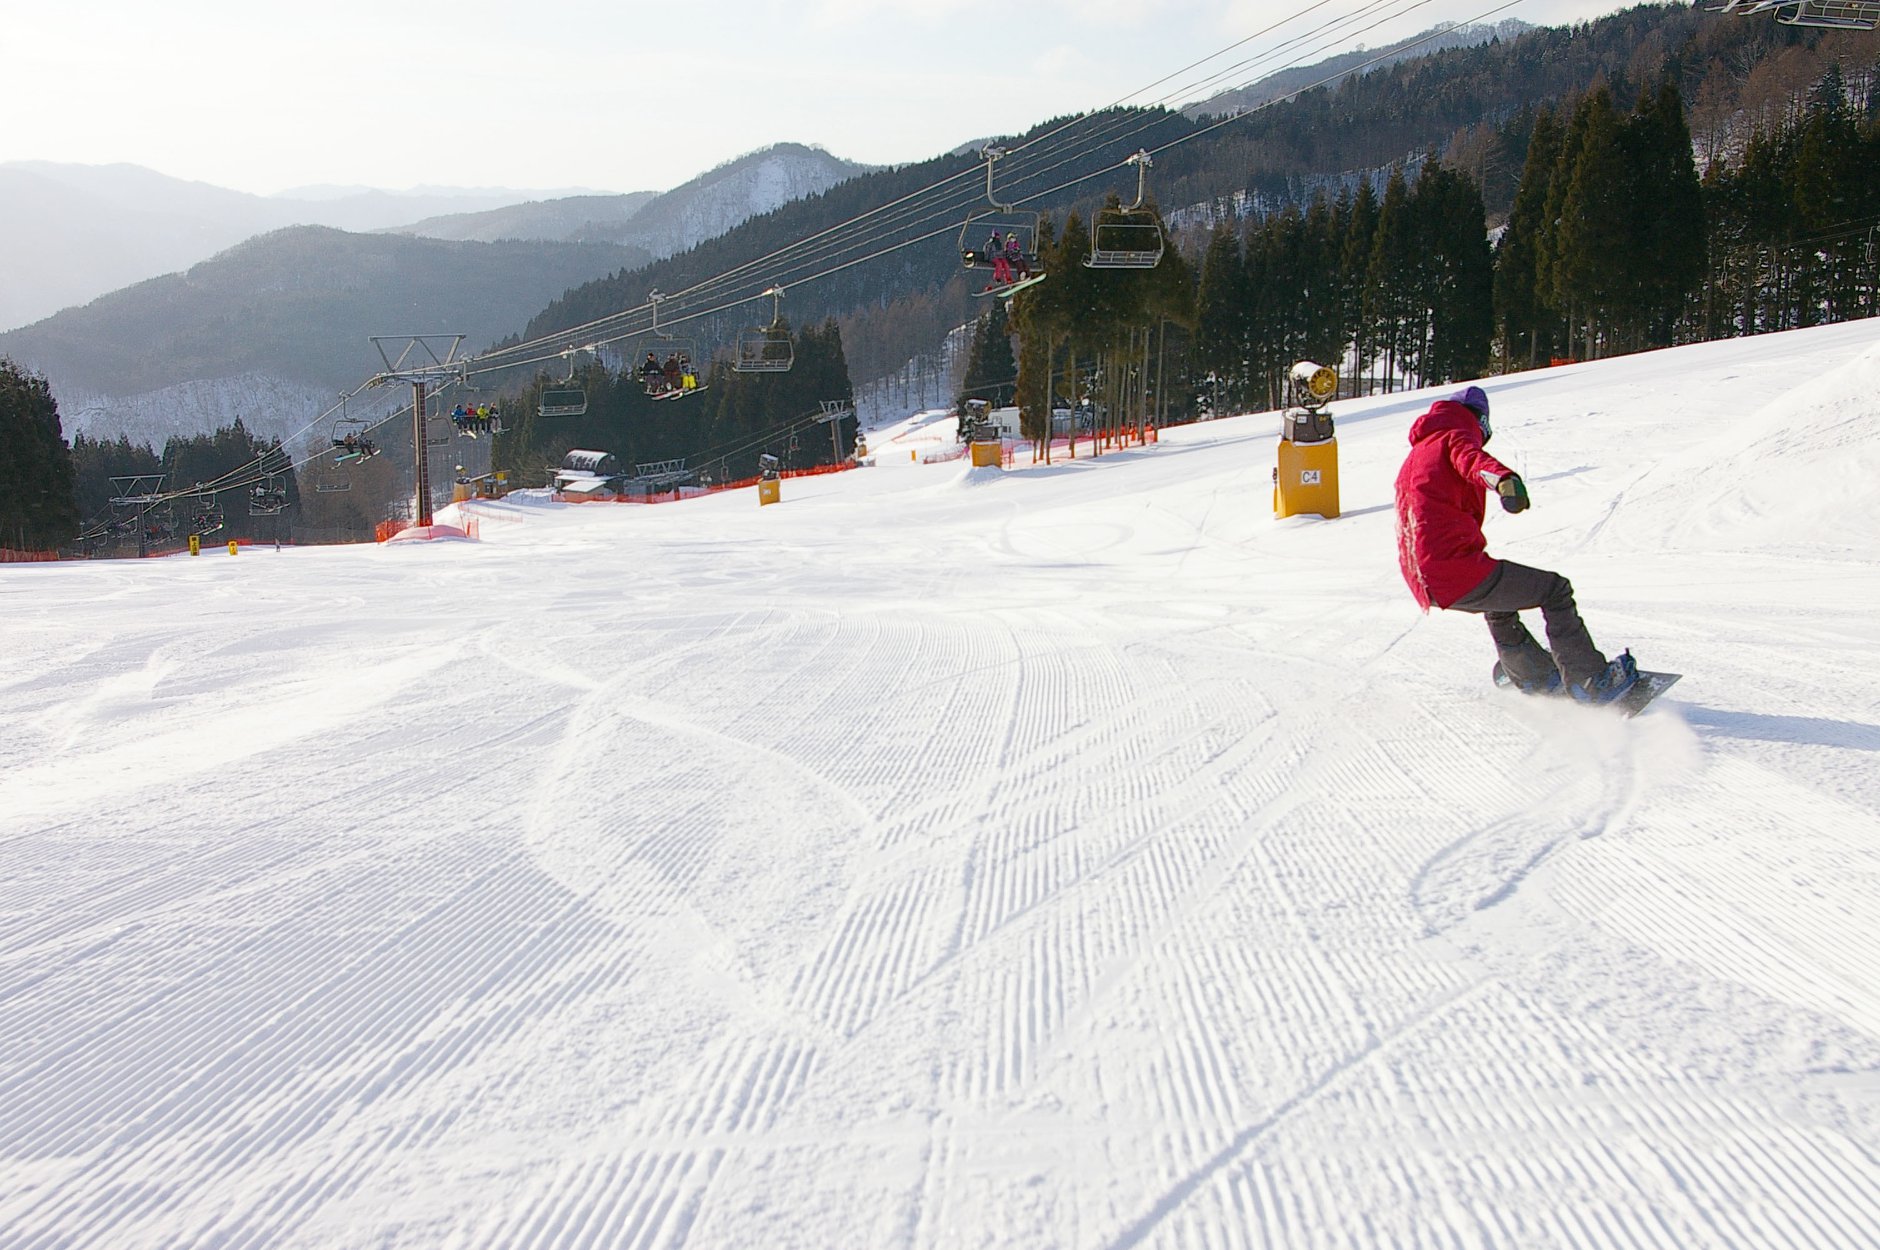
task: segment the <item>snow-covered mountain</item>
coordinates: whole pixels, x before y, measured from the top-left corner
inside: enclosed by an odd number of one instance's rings
[[[370,372],[365,335],[413,329],[466,331],[470,351],[517,329],[570,287],[680,251],[794,199],[820,192],[866,168],[802,145],[778,145],[728,163],[662,195],[567,196],[439,217],[367,235],[315,229],[273,231],[192,263],[180,259],[255,221],[257,208],[379,220],[395,206],[439,201],[371,194],[275,202],[125,167],[106,177],[86,169],[0,167],[0,207],[9,175],[59,192],[19,196],[12,209],[42,211],[41,231],[0,242],[21,254],[7,260],[51,280],[69,263],[54,251],[35,251],[23,240],[55,234],[53,218],[120,247],[81,245],[109,271],[161,253],[190,268],[132,285],[0,336],[0,352],[48,376],[65,412],[67,433],[161,441],[168,433],[204,433],[239,411],[250,428],[273,434],[318,395],[315,411]]]
[[[395,228],[397,232],[441,238],[492,241],[502,239],[615,243],[642,251],[649,260],[665,258],[725,232],[751,218],[825,190],[872,167],[838,158],[819,148],[796,144],[779,144],[731,160],[665,193],[536,201],[491,211],[434,218]]]
[[[172,177],[135,165],[94,166],[38,161],[0,163],[0,330],[14,328],[148,278],[181,270],[254,235],[293,224],[320,224],[351,231],[368,230],[427,215],[485,209],[572,192],[529,190],[424,188],[405,193],[349,188],[309,189],[309,196],[259,196]]]
[[[592,241],[607,241],[645,248],[656,257],[666,257],[722,234],[749,219],[767,213],[787,203],[812,196],[871,168],[832,156],[822,149],[796,144],[779,144],[723,164],[649,202],[629,219],[613,229],[598,229],[587,237]]]
[[[1341,517],[1272,517],[1275,413],[1170,429],[1158,444],[1007,470],[932,462],[953,422],[915,418],[870,432],[879,468],[783,481],[781,503],[760,509],[751,489],[646,507],[517,500],[461,508],[482,540],[0,567],[0,1228],[9,1247],[747,1248],[1869,1250],[1880,1241],[1880,320],[1492,378],[1496,453],[1527,476],[1534,507],[1486,520],[1492,553],[1568,574],[1597,641],[1685,679],[1641,719],[1492,690],[1481,620],[1418,610],[1397,571],[1391,484],[1428,392],[1335,403]]]
[[[1228,115],[1252,109],[1314,84],[1335,82],[1348,74],[1362,72],[1450,49],[1478,46],[1497,39],[1510,40],[1534,26],[1515,17],[1491,23],[1452,23],[1435,27],[1386,47],[1345,52],[1309,65],[1294,66],[1271,73],[1248,85],[1221,92],[1184,106],[1182,111],[1192,117]]]

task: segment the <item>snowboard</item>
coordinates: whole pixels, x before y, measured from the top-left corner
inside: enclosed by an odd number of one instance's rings
[[[1636,716],[1681,679],[1682,674],[1651,671],[1641,669],[1633,686],[1617,699],[1605,704],[1590,704],[1586,706],[1613,710],[1625,718]],[[1494,684],[1499,688],[1522,693],[1498,661],[1491,670]],[[1562,686],[1560,690],[1534,696],[1575,702]]]
[[[1044,281],[1048,274],[1038,274],[1029,278],[1005,285],[992,287],[972,294],[976,297],[995,296],[1008,299],[1018,292]]]

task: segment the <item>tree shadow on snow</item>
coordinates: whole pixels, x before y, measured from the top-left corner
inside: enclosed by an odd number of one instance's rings
[[[1708,708],[1699,705],[1681,704],[1679,709],[1687,723],[1706,736],[1722,736],[1753,740],[1825,746],[1880,753],[1880,727],[1861,722],[1812,717],[1769,715]]]

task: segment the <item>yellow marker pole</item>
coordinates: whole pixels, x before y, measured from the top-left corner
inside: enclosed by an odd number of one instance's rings
[[[235,540],[230,540],[227,545],[228,551],[231,556],[238,555],[238,542]]]
[[[189,554],[193,557],[199,556],[201,551],[201,540],[200,535],[194,534],[189,536],[188,543]]]

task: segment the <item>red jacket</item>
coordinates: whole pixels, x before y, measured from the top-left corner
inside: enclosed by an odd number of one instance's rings
[[[1396,479],[1397,535],[1401,573],[1422,608],[1447,608],[1473,590],[1495,569],[1497,561],[1487,555],[1482,527],[1488,490],[1512,471],[1482,450],[1483,439],[1476,415],[1461,404],[1441,399],[1409,429],[1411,450]]]

